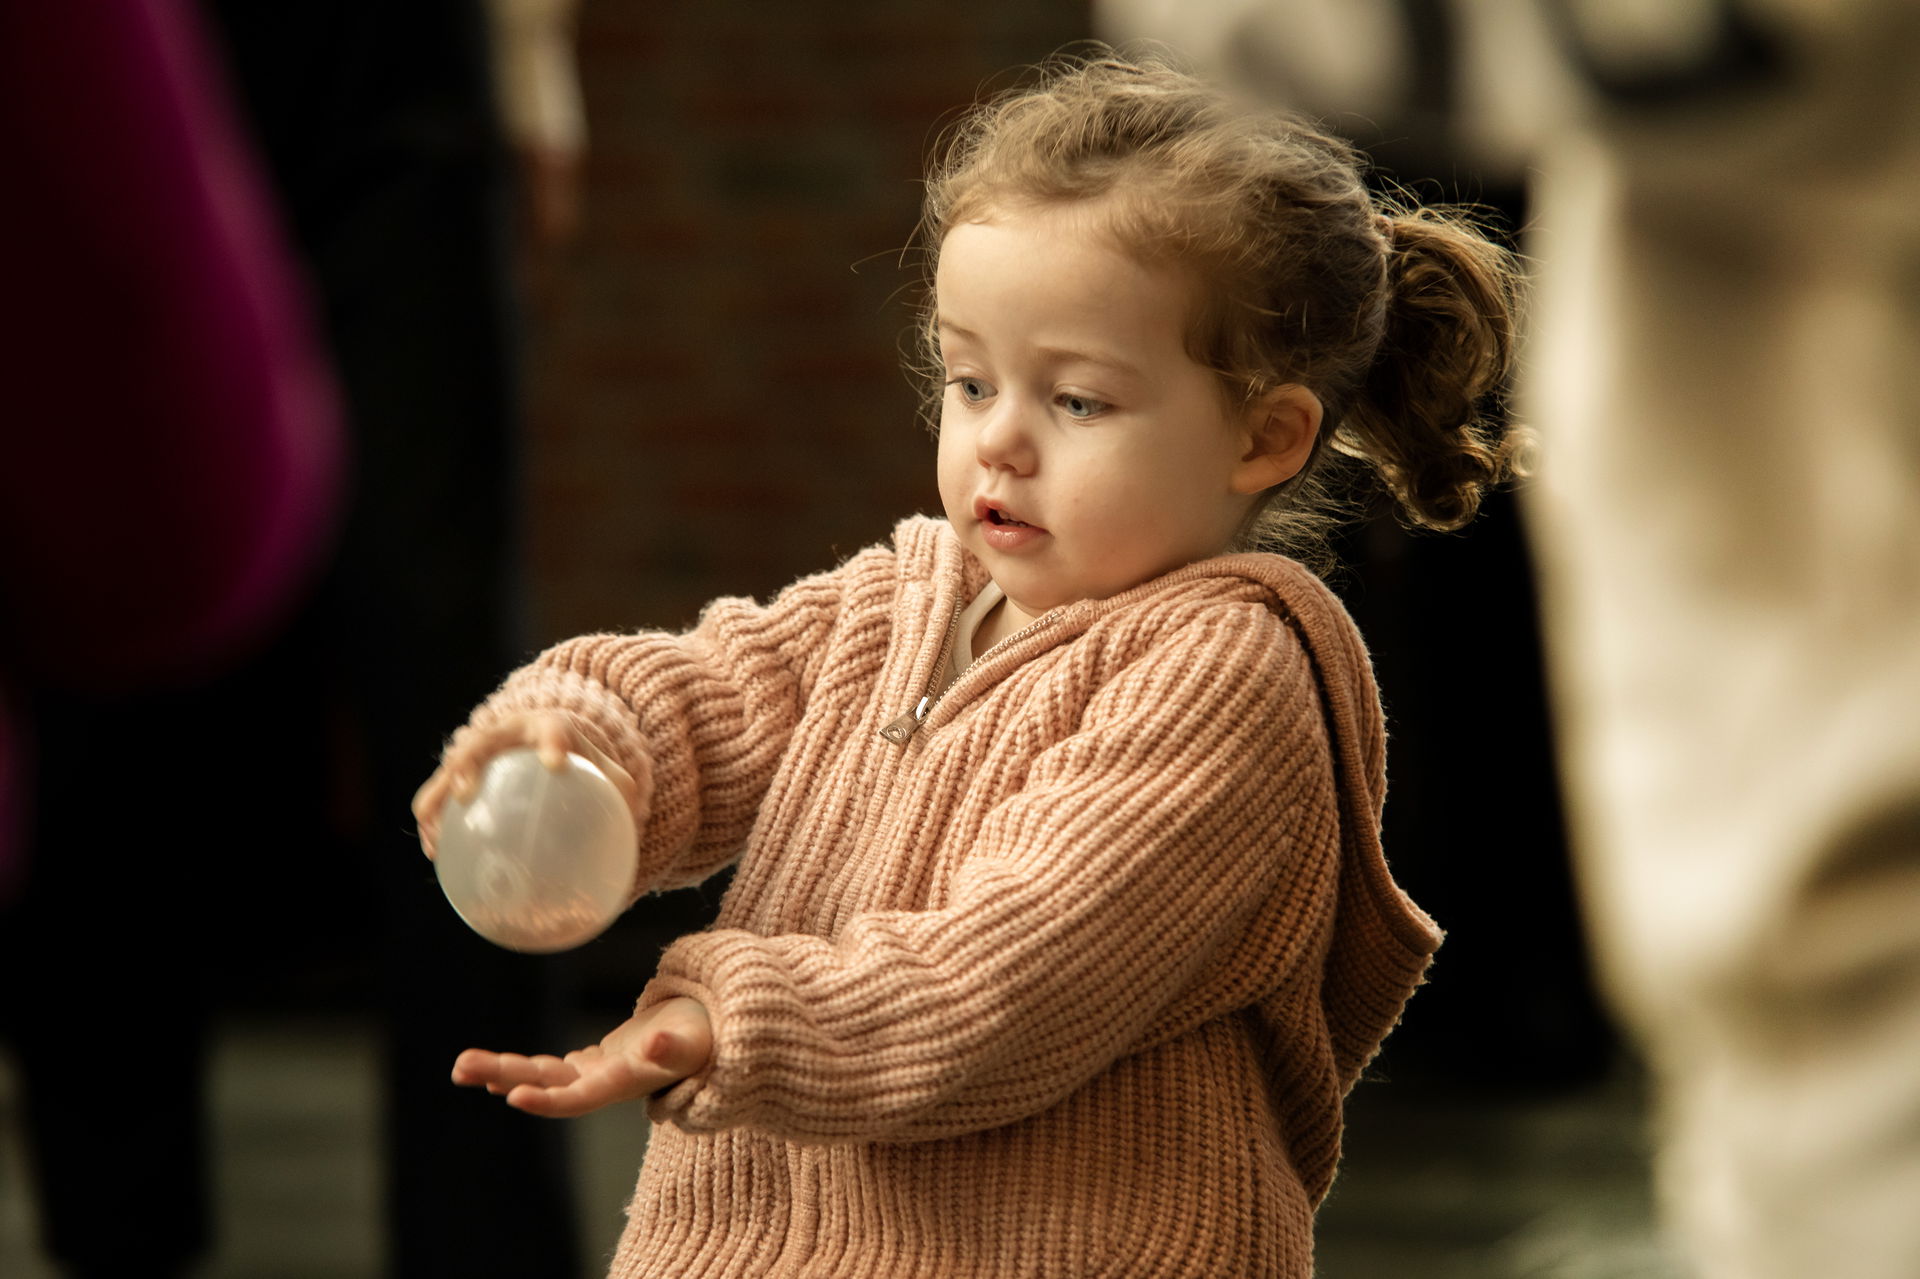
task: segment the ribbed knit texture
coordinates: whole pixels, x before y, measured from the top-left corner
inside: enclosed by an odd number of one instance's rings
[[[475,721],[512,709],[563,707],[651,788],[642,813],[640,892],[695,882],[740,858],[715,926],[669,947],[640,1005],[690,994],[712,1015],[716,1051],[708,1069],[654,1098],[652,1140],[612,1273],[617,1276],[1111,1276],[1310,1276],[1312,1215],[1335,1174],[1342,1101],[1417,984],[1440,933],[1391,881],[1376,838],[1384,789],[1384,730],[1365,650],[1343,608],[1311,573],[1276,555],[1231,555],[1187,567],[1112,598],[1069,605],[967,669],[903,746],[878,734],[928,690],[950,620],[987,578],[942,521],[913,519],[833,572],[796,582],[769,605],[722,599],[688,635],[589,636],[560,645],[508,680]]]

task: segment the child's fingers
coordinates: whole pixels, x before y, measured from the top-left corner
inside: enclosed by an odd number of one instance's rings
[[[522,1084],[532,1084],[544,1087],[559,1087],[572,1083],[580,1077],[576,1068],[559,1057],[548,1055],[524,1056],[509,1053],[500,1055],[497,1082],[510,1087]]]
[[[476,1086],[486,1083],[497,1067],[498,1054],[481,1049],[474,1048],[462,1051],[456,1059],[451,1073],[452,1083],[463,1086]]]
[[[643,1058],[661,1067],[677,1080],[706,1068],[713,1051],[711,1020],[705,1008],[693,999],[681,997],[668,1000],[653,1007],[647,1017],[647,1028],[640,1045]]]
[[[568,749],[588,760],[602,772],[626,801],[630,808],[639,808],[641,803],[640,787],[633,774],[570,724],[567,724]]]
[[[444,754],[437,776],[444,778],[446,792],[462,803],[469,803],[477,790],[481,774],[494,756],[507,749],[525,744],[526,727],[521,716],[482,729],[466,728],[457,733]]]
[[[505,1099],[509,1105],[529,1113],[553,1118],[576,1117],[619,1102],[638,1099],[668,1081],[652,1079],[656,1071],[636,1071],[623,1058],[605,1057],[571,1082],[554,1086],[522,1085],[510,1089]]]
[[[712,1050],[710,1022],[703,1007],[688,998],[663,1003],[612,1032],[602,1043],[570,1052],[564,1058],[547,1055],[526,1056],[471,1048],[457,1057],[451,1077],[456,1084],[484,1087],[518,1110],[545,1117],[576,1117],[618,1102],[642,1099],[705,1067]]]
[[[449,797],[470,804],[478,790],[481,775],[493,758],[505,750],[528,747],[536,749],[547,768],[563,768],[569,751],[593,749],[580,742],[568,717],[551,713],[515,715],[482,729],[465,728],[454,736],[439,767],[415,793],[411,806],[424,851],[431,860],[436,854],[441,811]],[[618,785],[625,779],[631,796],[631,782],[618,766],[596,758]]]
[[[672,1030],[663,1029],[655,1031],[649,1038],[644,1051],[646,1060],[673,1075],[676,1079],[692,1073],[705,1064],[705,1055],[696,1055],[695,1047],[686,1033],[676,1034]]]
[[[556,772],[566,767],[566,756],[576,749],[576,736],[570,721],[563,716],[543,714],[534,717],[530,730],[531,742],[545,767]]]
[[[626,800],[630,808],[640,806],[640,788],[634,776],[620,765],[595,749],[588,757],[592,759]]]
[[[569,753],[581,754],[602,770],[631,806],[638,806],[641,790],[631,774],[585,738],[568,715],[555,712],[530,712],[510,715],[486,727],[465,727],[456,732],[446,748],[439,768],[415,791],[411,805],[423,852],[431,861],[436,857],[441,814],[449,797],[469,805],[477,794],[483,772],[494,757],[509,749],[534,748],[545,767],[556,771],[566,768]]]
[[[443,770],[438,770],[415,792],[411,807],[424,853],[431,860],[435,855],[439,825],[438,819],[440,810],[444,802],[448,783]]]
[[[480,777],[495,756],[512,749],[533,748],[547,767],[556,770],[564,767],[567,753],[577,749],[578,736],[567,716],[552,712],[531,712],[511,715],[483,728],[466,727],[457,732],[444,754],[439,772],[445,775],[451,795],[463,803],[470,802],[479,785]]]
[[[467,1049],[456,1060],[452,1074],[453,1083],[468,1086],[484,1086],[495,1092],[504,1092],[525,1083],[543,1087],[564,1086],[580,1077],[576,1067],[560,1058],[545,1054],[530,1057],[512,1053],[497,1053],[482,1049]]]
[[[456,1059],[452,1073],[453,1083],[464,1086],[492,1086],[503,1082],[506,1076],[508,1055],[477,1048],[471,1048],[462,1052]]]
[[[505,1097],[507,1104],[527,1113],[550,1118],[577,1117],[599,1108],[606,1103],[591,1098],[579,1085],[561,1088],[545,1088],[533,1085],[521,1085],[508,1091]]]
[[[639,787],[630,772],[586,737],[568,716],[552,713],[543,713],[534,717],[531,729],[534,745],[546,767],[556,772],[565,767],[567,754],[576,754],[590,761],[605,775],[632,807],[638,804]]]

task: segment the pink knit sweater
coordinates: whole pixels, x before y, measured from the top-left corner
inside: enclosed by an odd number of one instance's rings
[[[1318,579],[1283,557],[1239,554],[1191,565],[1114,597],[1061,608],[984,655],[906,732],[881,735],[935,683],[953,619],[987,579],[942,521],[910,519],[882,546],[787,589],[770,605],[718,600],[688,635],[589,636],[562,644],[510,678],[475,719],[526,707],[570,710],[652,792],[641,808],[642,891],[692,883],[740,860],[715,926],[668,948],[641,1005],[690,994],[712,1014],[716,1049],[709,1068],[652,1100],[653,1135],[612,1273],[617,1276],[1023,1276],[1310,1276],[1312,1214],[1335,1174],[1343,1099],[1417,984],[1440,933],[1391,881],[1376,838],[1384,781],[1383,725],[1366,655],[1351,621]]]

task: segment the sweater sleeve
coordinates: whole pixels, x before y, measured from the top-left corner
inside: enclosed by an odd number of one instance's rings
[[[892,552],[872,547],[831,572],[799,580],[764,607],[748,599],[722,598],[708,606],[695,629],[683,634],[590,635],[562,642],[513,675],[472,716],[466,733],[520,711],[558,711],[634,776],[641,792],[635,813],[640,855],[633,895],[700,882],[735,858],[830,651],[850,660],[861,638],[840,633],[851,612],[884,616],[884,609],[848,610],[847,600],[857,593],[892,590]]]
[[[1276,984],[1310,952],[1330,901],[1337,817],[1328,791],[1325,729],[1310,664],[1285,624],[1261,606],[1215,608],[1167,635],[1092,697],[1076,732],[1039,754],[1024,786],[991,812],[942,909],[858,915],[836,938],[718,930],[685,937],[668,949],[640,1007],[682,994],[701,1000],[713,1020],[715,1049],[707,1069],[653,1099],[652,1116],[698,1132],[744,1124],[800,1141],[928,1140],[992,1128],[1047,1109],[1126,1054],[1163,1037],[1185,1007],[1219,1006],[1212,986],[1245,986],[1221,964],[1258,911],[1264,945],[1288,952],[1259,964]]]

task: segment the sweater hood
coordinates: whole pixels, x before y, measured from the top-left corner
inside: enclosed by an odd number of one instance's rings
[[[1079,601],[1056,610],[1041,642],[1050,647],[1085,632],[1098,620],[1158,592],[1211,580],[1233,588],[1251,582],[1298,638],[1313,667],[1325,715],[1341,807],[1342,859],[1333,935],[1324,973],[1323,999],[1342,1085],[1350,1088],[1396,1022],[1444,936],[1438,926],[1393,880],[1379,839],[1386,789],[1384,720],[1369,654],[1351,615],[1324,582],[1301,563],[1276,553],[1231,553],[1190,564],[1108,598]],[[893,542],[902,562],[902,580],[932,581],[935,608],[949,610],[971,599],[991,578],[983,564],[962,545],[945,519],[914,517],[897,524]]]

